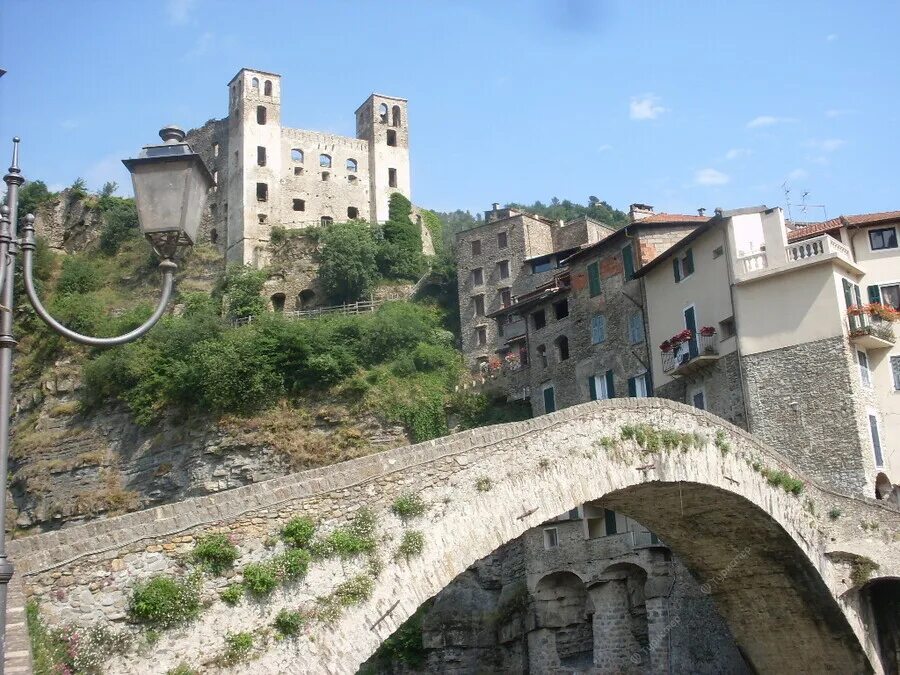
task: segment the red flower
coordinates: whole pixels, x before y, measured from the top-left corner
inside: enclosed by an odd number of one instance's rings
[[[672,347],[672,345],[670,341],[669,340],[665,340],[659,345],[659,349],[663,352],[667,352],[671,351]]]
[[[700,329],[701,336],[709,337],[715,334],[716,332],[715,328],[711,326],[705,326]]]

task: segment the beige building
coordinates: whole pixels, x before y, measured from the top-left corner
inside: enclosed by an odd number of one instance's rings
[[[649,341],[656,394],[694,404],[736,422],[742,416],[749,431],[784,451],[808,473],[857,493],[886,497],[900,474],[900,354],[890,322],[883,319],[900,310],[900,212],[844,217],[791,230],[786,226],[781,209],[760,207],[720,213],[636,274],[643,279],[649,320]],[[890,309],[873,308],[870,303],[882,303]]]
[[[390,193],[399,192],[411,198],[407,99],[372,93],[356,112],[356,138],[282,126],[281,102],[282,82],[278,74],[243,67],[229,83],[228,117],[210,122],[188,134],[188,142],[202,156],[217,182],[210,200],[210,222],[205,226],[211,240],[224,248],[227,261],[262,266],[268,262],[272,228],[295,229],[357,219],[377,223],[387,220]]]

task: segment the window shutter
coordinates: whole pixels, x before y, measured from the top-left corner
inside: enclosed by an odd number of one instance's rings
[[[593,401],[597,400],[597,391],[595,377],[593,376],[588,377],[589,382],[589,386],[590,400]]]
[[[867,287],[868,294],[868,298],[870,303],[881,303],[881,296],[879,287],[876,285],[871,285]]]
[[[636,383],[636,379],[637,378],[633,377],[628,379],[628,393],[629,397],[636,397],[637,393]]]
[[[624,277],[626,281],[632,279],[634,275],[634,269],[633,250],[631,244],[629,244],[622,249],[624,272]]]
[[[853,303],[852,290],[850,282],[846,279],[842,279],[842,283],[846,306],[848,309]]]
[[[604,508],[604,515],[606,534],[609,535],[616,534],[616,516],[615,512]]]
[[[605,375],[606,385],[607,398],[611,399],[615,397],[613,374],[613,370],[608,370]]]
[[[590,264],[589,264],[587,268],[589,280],[589,288],[590,296],[593,297],[601,293],[601,285],[599,271],[599,264],[595,262]]]
[[[694,272],[694,264],[693,260],[692,249],[688,249],[685,253],[684,261],[685,273],[686,275]]]
[[[673,270],[675,281],[676,283],[680,282],[681,278],[680,271],[680,265],[677,257],[673,259]]]

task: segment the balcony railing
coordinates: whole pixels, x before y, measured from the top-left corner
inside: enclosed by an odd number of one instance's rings
[[[661,352],[663,371],[670,376],[675,377],[686,375],[718,359],[718,342],[716,333],[707,335],[701,334]]]
[[[890,348],[895,344],[896,339],[891,321],[886,320],[877,315],[862,312],[862,313],[848,313],[849,334],[851,341],[855,344],[869,349]]]
[[[778,265],[774,268],[770,268],[769,259],[765,251],[761,251],[737,257],[737,275],[742,276],[755,276],[762,271],[772,269],[784,269],[803,265],[832,255],[848,265],[855,267],[849,248],[833,237],[827,234],[794,243],[785,247],[785,253],[786,265]]]

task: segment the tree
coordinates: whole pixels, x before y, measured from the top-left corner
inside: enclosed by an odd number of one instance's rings
[[[18,216],[21,217],[29,213],[34,214],[38,211],[39,206],[53,199],[57,195],[49,191],[45,183],[39,180],[30,181],[20,188],[18,195]],[[6,197],[4,197],[3,204],[7,203]]]
[[[224,294],[227,300],[228,313],[231,318],[237,318],[262,314],[265,310],[266,306],[261,294],[263,286],[267,276],[264,271],[255,269],[248,266],[232,265],[226,271],[224,282]]]
[[[133,199],[121,198],[107,195],[100,197],[99,207],[103,215],[104,226],[100,236],[99,247],[106,255],[113,255],[117,253],[121,244],[125,241],[137,235],[138,231],[138,217],[135,203]]]
[[[422,243],[420,226],[411,221],[411,202],[400,193],[393,193],[390,198],[389,207],[389,218],[383,227],[384,240],[378,252],[378,267],[386,278],[417,281],[425,270],[425,261],[422,252]]]
[[[378,268],[375,256],[376,244],[370,228],[367,224],[356,222],[332,224],[326,228],[320,240],[319,255],[320,260],[319,279],[328,297],[334,302],[344,302],[355,301],[370,294],[378,281]]]
[[[69,188],[70,192],[69,198],[73,200],[83,199],[87,194],[87,188],[85,179],[81,177],[77,177]]]
[[[106,197],[111,197],[118,190],[118,186],[117,182],[113,181],[108,181],[104,183],[99,192],[99,195],[101,198]]]

